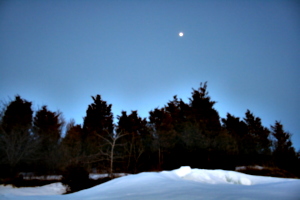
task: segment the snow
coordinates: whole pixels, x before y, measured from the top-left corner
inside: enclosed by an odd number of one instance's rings
[[[256,166],[239,166],[234,169],[237,171],[246,170],[247,168],[259,170],[263,170],[265,168],[262,166],[254,165]]]
[[[32,179],[45,180],[60,180],[62,179],[62,175],[51,175],[39,176],[29,175],[31,176],[25,175],[23,175],[23,178],[28,180]]]
[[[0,188],[0,200],[1,198],[2,200],[1,195],[5,194],[6,195],[28,196],[36,195],[40,196],[41,195],[51,195],[62,194],[66,192],[66,190],[65,186],[61,185],[63,184],[59,182],[57,183],[53,183],[48,185],[37,187],[30,187],[16,188],[10,185],[5,186],[1,185]]]
[[[21,173],[19,174],[23,175],[23,179],[29,180],[33,179],[42,180],[55,180],[60,181],[62,179],[62,175],[50,175],[40,176],[36,176],[32,173]],[[89,173],[89,178],[95,180],[99,179],[100,178],[104,178],[109,176],[109,174],[103,174],[91,173],[90,175]],[[122,173],[115,173],[114,175],[118,177],[124,176],[128,174]]]
[[[95,180],[99,179],[100,178],[104,178],[109,176],[109,174],[101,174],[91,173],[90,175],[89,173],[89,178]],[[118,177],[129,175],[125,173],[114,173],[115,176]]]
[[[249,200],[251,199],[260,200],[270,199],[275,200],[293,200],[300,199],[300,179],[294,179],[278,178],[247,175],[239,172],[219,170],[192,169],[189,167],[182,167],[173,171],[153,172],[146,172],[134,175],[123,176],[97,186],[71,194],[65,195],[58,195],[63,193],[63,186],[57,183],[35,188],[13,188],[6,186],[0,186],[0,199],[7,200],[18,200],[22,199],[41,200],[55,199],[62,200],[80,200],[84,199],[95,200],[141,200],[139,199],[148,200],[158,199],[169,200],[186,200],[203,199],[207,200],[226,199],[234,200],[238,199]],[[57,186],[57,190],[53,189]]]

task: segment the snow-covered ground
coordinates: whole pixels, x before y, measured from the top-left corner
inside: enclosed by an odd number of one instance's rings
[[[30,180],[30,179],[47,180],[55,180],[60,181],[62,179],[62,175],[53,175],[37,176],[33,175],[33,173],[30,175],[29,175],[26,173],[20,173],[22,174],[24,179]],[[89,178],[92,179],[96,180],[100,178],[104,178],[109,176],[109,174],[103,174],[91,173],[90,175],[89,173]],[[114,173],[114,175],[118,177],[125,176],[128,174],[124,173]]]
[[[31,188],[13,188],[6,186],[0,186],[0,199],[7,200],[11,199],[14,200],[26,199],[35,200],[46,200],[50,199],[67,200],[80,200],[85,199],[96,200],[152,200],[156,199],[163,200],[190,200],[201,199],[210,200],[223,199],[227,200],[239,199],[248,200],[252,199],[259,200],[264,200],[268,199],[277,200],[300,200],[300,180],[296,179],[274,178],[270,177],[254,176],[232,171],[217,170],[192,169],[189,167],[182,167],[173,171],[153,172],[146,172],[134,175],[130,175],[118,178],[94,187],[71,194],[65,195],[57,195],[63,193],[64,188],[61,184],[57,183],[41,187]]]
[[[30,196],[34,195],[38,196],[43,195],[58,195],[62,194],[66,192],[66,188],[59,182],[57,183],[53,183],[48,185],[37,187],[30,187],[16,188],[9,185],[6,186],[0,185],[0,199],[1,199],[6,195],[26,196]]]
[[[109,176],[109,174],[101,174],[91,173],[93,174],[89,174],[89,178],[92,179],[96,180],[100,178],[104,178]],[[113,174],[117,177],[120,177],[128,175],[129,174],[123,173],[115,173]]]

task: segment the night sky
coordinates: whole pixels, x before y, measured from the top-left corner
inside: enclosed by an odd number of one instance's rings
[[[93,102],[91,97],[100,94],[107,103],[111,104],[115,119],[124,110],[128,113],[136,109],[141,117],[148,117],[150,110],[162,107],[176,95],[187,103],[193,88],[198,89],[201,82],[208,81],[208,90],[212,100],[216,101],[215,108],[223,118],[228,112],[237,117],[243,118],[247,109],[262,119],[262,123],[269,128],[277,120],[282,122],[285,130],[293,134],[292,139],[296,151],[300,149],[300,120],[299,116],[300,106],[300,1],[220,1],[164,0],[143,0],[72,1],[62,0],[44,1],[32,0],[6,1],[0,0],[0,101],[9,102],[18,94],[23,98],[32,102],[35,110],[46,104],[51,111],[60,110],[67,122],[72,118],[81,125],[88,105]],[[182,30],[184,37],[178,35]]]

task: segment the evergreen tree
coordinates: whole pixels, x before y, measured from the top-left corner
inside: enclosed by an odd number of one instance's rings
[[[50,147],[53,145],[57,145],[60,139],[61,135],[61,130],[63,125],[63,121],[60,118],[60,113],[56,112],[52,112],[47,109],[47,106],[43,106],[42,109],[38,110],[34,118],[34,123],[33,121],[34,127],[34,133],[41,138],[44,142],[43,146],[46,148]]]
[[[221,127],[219,119],[219,115],[213,107],[215,103],[208,95],[206,83],[201,84],[198,90],[193,89],[192,96],[188,105],[181,100],[178,100],[176,95],[164,108],[154,110],[150,112],[150,123],[154,131],[154,136],[159,154],[159,163],[168,163],[168,168],[174,168],[183,165],[188,165],[196,167],[207,167],[211,159],[209,154],[215,150],[217,146],[216,138],[221,132]],[[189,159],[190,157],[196,158],[198,159]]]
[[[113,131],[113,115],[111,111],[112,104],[107,105],[107,102],[102,100],[100,95],[96,95],[98,96],[92,97],[92,98],[94,102],[88,106],[88,108],[86,112],[86,117],[84,117],[83,129],[86,134],[96,134],[105,135],[108,133],[112,133]]]
[[[126,156],[128,158],[126,164],[127,162],[127,170],[135,173],[138,169],[140,166],[140,161],[144,154],[146,150],[146,145],[144,142],[147,137],[148,132],[147,127],[147,123],[146,119],[141,119],[143,118],[139,117],[137,111],[132,111],[130,115],[127,115],[126,111],[122,111],[122,115],[118,117],[117,133],[121,133],[125,136],[120,140],[123,145]]]
[[[187,117],[190,113],[190,109],[189,105],[183,102],[181,98],[179,101],[177,97],[175,94],[172,101],[169,101],[165,107],[165,111],[170,114],[170,115],[172,119],[172,123],[174,127],[175,130],[179,132],[182,131],[182,125],[187,121]]]
[[[71,165],[74,164],[78,164],[84,156],[83,153],[83,140],[84,136],[83,131],[81,127],[81,125],[77,124],[76,125],[74,120],[71,120],[67,125],[67,127],[66,134],[61,143],[61,150],[65,158],[64,160],[65,166]]]
[[[113,138],[114,131],[113,118],[113,114],[111,111],[112,104],[107,104],[107,102],[102,100],[100,95],[91,98],[95,101],[87,107],[86,116],[84,117],[83,128],[84,137],[83,150],[85,156],[89,159],[88,163],[94,163],[94,166],[97,167],[102,164],[107,165],[102,162],[101,153],[107,144],[106,139]]]
[[[16,96],[14,101],[10,102],[10,103],[5,111],[2,121],[2,127],[5,132],[9,134],[11,134],[15,131],[22,132],[21,134],[25,134],[26,135],[30,134],[30,130],[32,125],[32,116],[33,112],[31,108],[32,103],[27,101],[23,99],[19,96]]]
[[[60,117],[60,113],[56,112],[52,112],[47,109],[47,106],[43,106],[40,110],[38,110],[34,118],[33,124],[34,124],[33,130],[35,135],[37,136],[40,141],[40,145],[39,152],[40,153],[39,160],[37,164],[37,171],[40,171],[42,173],[53,173],[58,167],[60,154],[59,151],[59,143],[61,136],[61,134],[63,123],[62,119]]]
[[[291,134],[283,130],[283,126],[280,122],[276,121],[274,126],[271,126],[272,134],[276,140],[274,144],[275,149],[274,152],[290,152],[290,151],[294,152],[294,148],[292,146],[291,138]]]
[[[194,164],[198,167],[213,167],[215,160],[218,156],[219,152],[217,139],[221,132],[221,127],[220,118],[218,112],[214,109],[215,101],[212,101],[207,90],[207,82],[203,83],[200,83],[200,86],[198,90],[193,89],[192,96],[189,100],[190,100],[189,107],[190,105],[190,114],[186,116],[190,121],[189,125],[192,129],[191,133],[193,133],[192,138],[194,138],[194,143],[197,142],[194,152],[195,156],[198,155],[202,160]]]
[[[32,103],[27,101],[23,99],[19,96],[16,96],[14,101],[11,101],[5,110],[1,121],[0,134],[0,143],[1,167],[7,170],[3,170],[10,173],[3,174],[6,176],[12,176],[20,169],[21,165],[27,164],[30,160],[34,159],[37,148],[37,144],[35,139],[31,133],[32,125],[32,116],[33,112],[31,108]]]
[[[299,169],[294,169],[297,165],[297,156],[295,150],[292,146],[291,138],[291,134],[285,131],[284,132],[283,126],[280,122],[276,121],[274,126],[271,126],[272,134],[273,135],[275,139],[274,144],[274,150],[273,154],[275,161],[276,165],[284,169],[293,171],[295,173],[299,173]]]
[[[196,123],[198,123],[200,127],[198,128],[201,128],[213,131],[219,131],[221,127],[219,114],[218,113],[213,107],[216,102],[211,100],[210,96],[208,96],[207,85],[206,81],[203,85],[203,83],[200,84],[200,88],[197,90],[193,89],[192,96],[193,97],[188,100],[190,100],[191,114],[194,121],[195,119]]]
[[[174,130],[174,126],[172,122],[172,118],[170,114],[163,108],[159,109],[157,108],[149,112],[150,115],[149,120],[149,124],[150,128],[152,131],[152,135],[154,140],[153,143],[154,152],[156,152],[157,156],[157,167],[158,169],[165,168],[163,169],[171,168],[173,167],[170,161],[168,161],[172,151],[173,150],[176,144],[176,131]]]
[[[251,135],[254,139],[256,143],[255,145],[255,149],[257,153],[262,154],[268,154],[270,153],[270,149],[271,143],[269,139],[269,136],[270,132],[267,128],[262,125],[261,120],[259,117],[256,117],[248,110],[247,109],[246,116],[244,119],[248,129],[248,135]]]
[[[244,121],[247,126],[247,135],[244,137],[245,145],[246,154],[250,156],[250,158],[248,158],[254,162],[268,162],[271,151],[270,149],[271,145],[271,141],[269,140],[269,136],[270,132],[267,128],[262,125],[261,120],[259,117],[255,117],[248,109],[245,115]]]
[[[236,143],[236,148],[237,153],[236,158],[237,158],[234,162],[235,165],[242,165],[246,164],[247,156],[247,152],[250,151],[246,148],[249,148],[247,144],[249,142],[248,140],[249,138],[247,137],[248,129],[246,123],[239,118],[227,113],[227,117],[222,119],[223,126],[229,135],[235,139]]]
[[[245,122],[239,119],[241,118],[237,117],[236,117],[232,115],[229,113],[227,113],[226,118],[227,119],[223,118],[222,120],[223,126],[228,132],[230,134],[236,137],[243,138],[247,133],[247,126]]]

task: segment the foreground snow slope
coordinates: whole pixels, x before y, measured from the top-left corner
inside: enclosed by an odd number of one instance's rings
[[[94,200],[150,200],[156,199],[165,200],[186,200],[203,199],[208,200],[225,199],[239,199],[248,200],[253,199],[258,200],[275,199],[285,200],[300,199],[300,180],[296,179],[288,179],[267,177],[253,176],[231,171],[219,170],[212,170],[192,169],[189,167],[183,167],[178,170],[158,172],[147,172],[134,175],[130,175],[112,180],[103,184],[75,193],[67,195],[37,196],[18,196],[12,193],[0,193],[0,199],[27,199],[36,200],[40,199],[77,200],[87,199]]]

